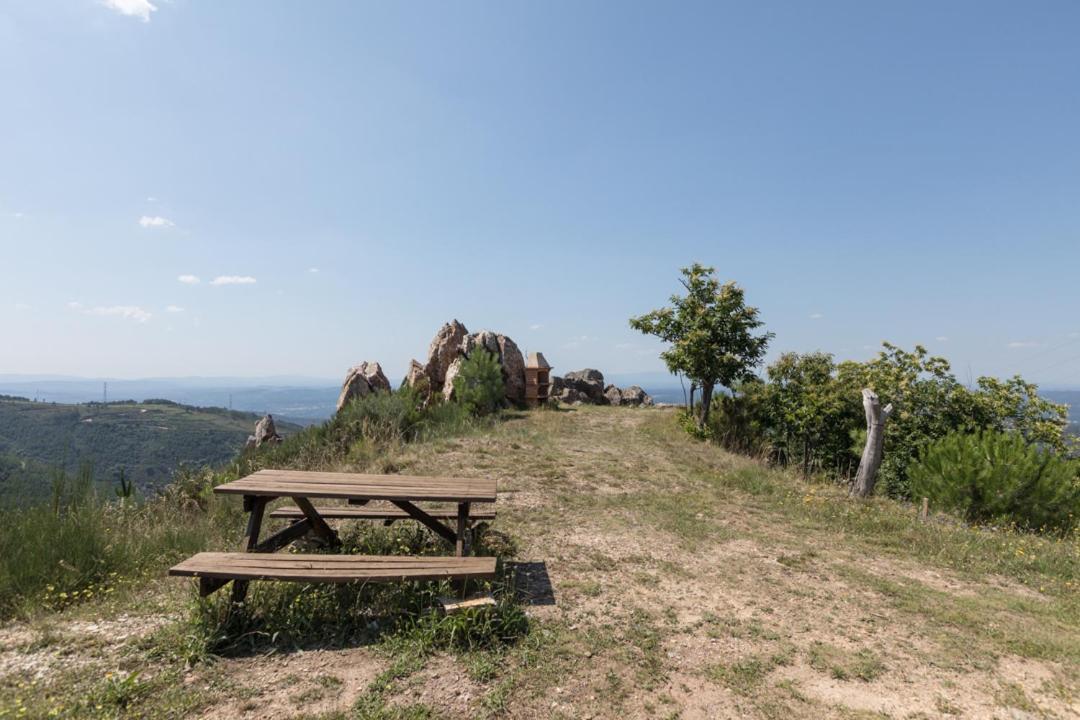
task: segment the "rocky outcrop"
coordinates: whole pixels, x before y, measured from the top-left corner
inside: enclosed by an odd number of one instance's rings
[[[507,400],[515,404],[523,404],[525,397],[524,357],[515,342],[505,335],[486,330],[470,334],[465,326],[456,320],[442,326],[430,344],[427,362],[423,366],[414,360],[403,384],[418,388],[426,382],[425,394],[438,392],[446,399],[453,398],[453,380],[460,368],[460,361],[480,349],[490,352],[497,360],[501,368]]]
[[[445,380],[441,392],[444,399],[448,401],[453,399],[454,395],[454,381],[460,371],[462,363],[464,358],[459,356],[454,361],[447,370]]]
[[[441,390],[445,382],[447,371],[461,351],[462,344],[468,335],[468,329],[461,323],[455,319],[439,329],[429,346],[428,357],[424,370],[434,390]]]
[[[254,434],[249,436],[245,444],[245,448],[260,447],[264,444],[269,443],[280,443],[283,439],[281,435],[277,433],[274,421],[272,415],[268,414],[256,422]]]
[[[428,385],[429,383],[427,375],[425,371],[425,366],[414,359],[411,360],[409,369],[402,382],[402,387],[413,387],[419,389]]]
[[[655,401],[639,386],[633,385],[621,390],[621,404],[631,406],[652,406]]]
[[[337,411],[339,411],[354,398],[363,397],[371,393],[379,391],[391,391],[391,386],[378,362],[363,362],[348,371],[347,375],[337,402]]]
[[[617,406],[622,403],[622,398],[621,391],[617,386],[610,384],[605,389],[604,393],[607,403],[608,404]]]
[[[506,396],[512,403],[520,405],[525,402],[525,361],[522,353],[514,341],[505,335],[498,335],[499,356],[505,387]]]
[[[588,368],[583,370],[569,372],[560,378],[554,378],[550,394],[563,402],[588,402],[594,404],[607,404],[603,374],[595,369]],[[578,398],[583,395],[584,400]]]
[[[623,406],[651,406],[654,400],[640,387],[635,385],[622,390],[613,384],[605,385],[603,375],[600,371],[593,369],[586,369],[567,373],[563,377],[552,377],[549,396],[565,404],[589,404]]]

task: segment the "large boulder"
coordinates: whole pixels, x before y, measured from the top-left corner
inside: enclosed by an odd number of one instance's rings
[[[599,370],[587,368],[582,370],[569,372],[563,376],[563,383],[568,387],[572,387],[587,396],[592,403],[599,404],[606,404],[607,400],[605,393],[605,384],[603,375]]]
[[[459,356],[452,362],[445,375],[445,381],[441,390],[444,399],[448,401],[453,399],[454,395],[454,380],[460,372],[461,366],[464,358]]]
[[[245,447],[260,447],[264,444],[269,443],[278,443],[282,442],[282,436],[277,433],[274,421],[272,415],[268,414],[256,422],[254,434],[248,437]]]
[[[620,391],[621,405],[638,406],[653,406],[653,399],[639,386],[633,385]]]
[[[622,391],[615,385],[611,384],[606,387],[604,393],[608,404],[616,406],[620,405],[622,402]]]
[[[460,349],[461,356],[468,358],[477,350],[483,350],[492,354],[500,365],[506,399],[515,404],[523,404],[525,399],[525,390],[524,357],[517,345],[508,336],[485,330],[465,336]],[[443,396],[449,398],[452,394],[452,390],[444,383]],[[449,369],[446,378],[450,378]],[[445,381],[449,385],[449,379]]]
[[[411,366],[404,383],[415,387],[426,379],[429,391],[440,393],[448,400],[453,396],[452,382],[460,368],[460,360],[470,356],[480,348],[493,355],[500,365],[505,388],[505,396],[511,403],[522,404],[525,398],[524,358],[518,346],[507,336],[486,330],[470,334],[465,326],[456,319],[442,326],[430,344],[427,362],[422,367],[416,362]]]
[[[442,326],[430,343],[427,362],[424,367],[425,373],[434,389],[441,390],[444,385],[448,369],[458,356],[461,351],[462,343],[468,335],[468,329],[456,319]]]
[[[363,397],[371,393],[379,391],[390,391],[391,387],[389,382],[378,362],[363,362],[348,371],[347,375],[337,402],[337,411],[339,411],[354,398]]]
[[[505,335],[498,335],[499,356],[505,385],[506,398],[514,404],[521,404],[525,402],[525,361],[522,353],[514,341]]]
[[[403,380],[401,386],[404,387],[411,387],[419,390],[430,384],[430,382],[425,371],[425,366],[413,358],[410,362],[410,367]]]

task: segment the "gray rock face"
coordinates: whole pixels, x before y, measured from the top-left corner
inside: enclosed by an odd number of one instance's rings
[[[389,392],[391,388],[390,384],[378,362],[363,362],[348,371],[337,404],[337,411],[341,410],[348,402],[357,397],[363,397],[369,394],[380,390]]]
[[[525,363],[523,355],[514,341],[505,335],[497,335],[499,354],[507,400],[515,404],[522,404],[525,400]]]
[[[621,390],[621,404],[632,406],[653,406],[653,399],[639,386],[634,385]]]
[[[282,436],[277,433],[274,421],[272,415],[268,414],[256,422],[254,434],[248,437],[245,447],[259,447],[267,443],[279,443],[283,440]]]
[[[424,367],[425,373],[429,379],[434,389],[442,389],[444,385],[447,371],[459,354],[464,340],[468,335],[468,329],[456,319],[444,325],[429,344],[428,359]]]
[[[599,370],[587,368],[582,370],[569,372],[563,376],[563,381],[566,386],[574,388],[588,397],[590,401],[596,404],[606,404],[605,385],[603,375]]]
[[[653,400],[641,387],[636,385],[621,389],[613,384],[604,385],[602,373],[594,369],[587,369],[579,371],[571,372],[562,377],[552,377],[549,395],[565,404],[592,404],[635,407],[653,405]]]
[[[427,362],[422,366],[414,360],[403,384],[414,386],[426,381],[430,392],[441,393],[446,400],[453,397],[452,381],[460,369],[460,360],[470,356],[479,349],[489,352],[496,358],[501,367],[507,401],[517,404],[524,403],[525,396],[524,358],[518,346],[507,336],[486,330],[470,334],[465,326],[456,319],[442,326],[430,344]]]
[[[414,359],[411,360],[409,369],[402,382],[402,387],[411,387],[419,389],[430,384],[425,371],[425,366]]]
[[[619,388],[612,384],[606,387],[604,393],[607,400],[608,404],[617,406],[622,403],[622,392]]]
[[[460,372],[463,357],[460,356],[452,362],[445,375],[445,381],[441,391],[444,399],[450,402],[454,397],[454,380]]]

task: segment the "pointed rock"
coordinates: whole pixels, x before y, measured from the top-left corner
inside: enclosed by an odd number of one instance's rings
[[[361,362],[360,364],[350,369],[347,374],[337,404],[337,411],[341,410],[348,402],[357,397],[363,397],[369,394],[380,390],[389,392],[391,388],[389,381],[384,374],[378,362]]]

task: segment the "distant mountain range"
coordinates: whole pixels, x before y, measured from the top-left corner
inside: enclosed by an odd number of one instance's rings
[[[209,377],[173,378],[153,378],[133,380],[98,379],[51,376],[0,375],[0,394],[16,395],[34,400],[67,404],[119,400],[133,400],[139,402],[149,399],[162,398],[186,405],[223,408],[262,414],[269,412],[277,418],[303,425],[321,421],[329,417],[334,411],[340,387],[331,380],[296,376],[252,378]]]
[[[207,377],[127,379],[83,378],[62,376],[0,375],[0,394],[16,395],[41,401],[67,404],[119,400],[143,401],[148,399],[161,398],[192,406],[225,408],[262,414],[269,412],[279,419],[303,425],[321,422],[334,413],[341,386],[340,381],[300,376],[282,376],[253,378]],[[658,402],[683,402],[683,392],[676,379],[664,372],[630,374],[613,374],[605,379],[622,387],[636,384],[644,388]],[[391,377],[392,386],[397,387],[401,380]]]
[[[42,402],[4,396],[0,398],[0,504],[26,504],[49,496],[51,478],[59,467],[72,474],[83,462],[91,464],[97,482],[111,486],[120,470],[143,492],[151,492],[166,485],[180,464],[217,466],[235,457],[254,428],[258,414],[214,408],[198,408],[166,401],[69,404]],[[300,431],[300,426],[278,421],[278,431],[284,434]]]

